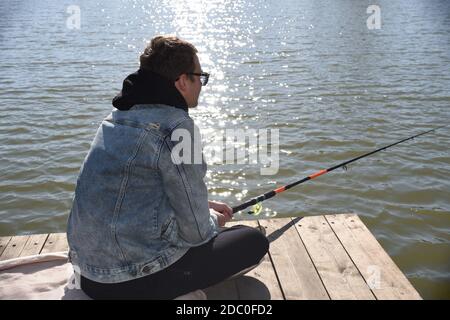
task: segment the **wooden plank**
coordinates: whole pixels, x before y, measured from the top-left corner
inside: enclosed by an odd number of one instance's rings
[[[1,257],[0,256],[0,261],[11,259],[19,257],[21,253],[24,248],[27,241],[30,236],[29,235],[26,235],[22,236],[13,236],[12,238],[5,249]]]
[[[3,253],[6,248],[12,237],[10,236],[6,236],[8,237],[0,237],[0,257],[1,257]]]
[[[401,299],[416,300],[421,298],[418,293],[371,233],[357,215],[351,214],[340,214],[338,215],[329,215],[325,216],[330,225],[350,256],[356,266],[375,295],[377,299],[384,299],[397,300]]]
[[[54,233],[49,235],[41,252],[41,254],[46,253],[58,252],[63,251],[67,251],[68,249],[68,245],[66,235],[66,233]]]
[[[316,268],[331,299],[358,299],[371,300],[375,299],[373,294],[334,233],[324,216],[305,217],[295,224],[295,225],[304,244]]]
[[[261,226],[266,229],[266,232],[270,241],[270,254],[284,294],[287,300],[304,300],[308,299],[321,300],[327,300],[329,297],[298,233],[294,225],[299,219],[283,218],[283,219],[259,220]]]
[[[28,239],[26,244],[20,255],[20,257],[35,255],[39,254],[41,251],[49,235],[47,234],[34,234],[36,235],[31,235]]]

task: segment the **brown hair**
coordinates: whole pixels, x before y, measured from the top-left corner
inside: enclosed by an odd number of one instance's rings
[[[140,57],[140,64],[141,68],[157,73],[174,82],[180,75],[185,73],[194,72],[195,68],[194,57],[198,51],[193,45],[175,36],[156,36],[149,43]]]

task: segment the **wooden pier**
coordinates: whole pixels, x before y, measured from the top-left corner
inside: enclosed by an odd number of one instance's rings
[[[260,265],[243,276],[228,280],[205,290],[209,299],[239,300],[248,299],[284,299],[289,300],[318,299],[322,300],[357,299],[369,300],[380,299],[421,299],[419,294],[362,222],[356,214],[340,214],[298,218],[289,218],[234,222],[229,225],[242,224],[260,228],[270,240],[270,250]],[[67,250],[67,241],[64,233],[21,236],[0,237],[0,261],[18,257]]]

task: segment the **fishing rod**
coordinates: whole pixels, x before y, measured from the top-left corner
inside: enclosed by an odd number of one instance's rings
[[[318,171],[302,179],[278,188],[265,193],[261,195],[251,199],[237,206],[233,207],[233,214],[247,208],[251,206],[256,206],[263,201],[271,198],[278,194],[283,192],[293,187],[308,181],[316,178],[322,175],[330,172],[341,167],[346,168],[347,165],[358,160],[371,155],[389,148],[401,143],[431,132],[444,127],[446,127],[449,125],[444,125],[415,135],[375,150],[364,154],[326,169]],[[261,209],[260,205],[259,208],[247,213],[252,214],[256,211]]]

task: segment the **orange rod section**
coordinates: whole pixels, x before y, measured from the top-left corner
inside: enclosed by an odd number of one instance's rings
[[[309,176],[311,178],[309,179],[313,179],[317,177],[326,173],[327,173],[327,172],[326,168],[325,170],[321,170]]]
[[[278,188],[274,190],[276,192],[274,193],[279,193],[285,191],[285,186]]]

